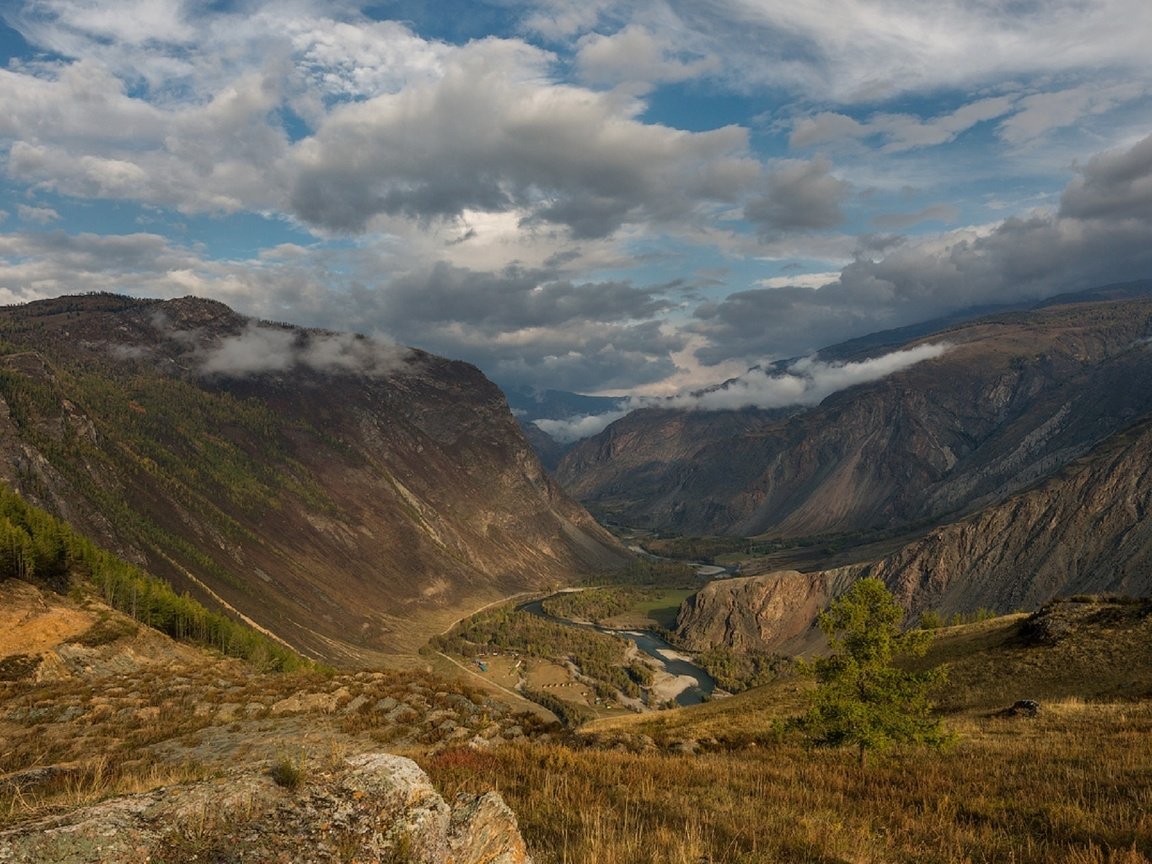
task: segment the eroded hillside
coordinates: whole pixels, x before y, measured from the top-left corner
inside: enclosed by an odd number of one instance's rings
[[[1116,434],[1054,476],[1028,490],[959,521],[936,528],[924,536],[875,561],[813,573],[773,572],[712,583],[683,606],[677,632],[693,648],[721,645],[762,650],[801,650],[816,643],[812,621],[827,602],[855,579],[868,574],[883,579],[908,611],[911,622],[928,610],[948,615],[986,609],[1002,613],[1036,608],[1058,596],[1089,594],[1152,595],[1152,523],[1146,517],[1152,505],[1152,423],[1145,422]]]
[[[622,561],[621,548],[548,479],[513,421],[501,393],[472,366],[370,339],[251,321],[214,302],[191,298],[162,302],[93,294],[0,309],[0,477],[31,501],[212,605],[231,610],[308,654],[341,663],[361,663],[381,652],[412,651],[465,609],[520,591],[550,585]]]

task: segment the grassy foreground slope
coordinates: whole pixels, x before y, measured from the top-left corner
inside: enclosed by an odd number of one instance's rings
[[[926,662],[950,664],[952,681],[939,700],[959,744],[944,753],[902,750],[860,771],[851,752],[811,750],[784,730],[782,721],[802,706],[807,682],[790,679],[698,707],[594,723],[585,728],[584,747],[536,743],[484,753],[450,749],[426,761],[445,792],[497,786],[515,810],[537,861],[609,864],[656,862],[989,862],[1147,862],[1152,854],[1152,608],[1146,603],[1057,603],[1033,617],[1013,616],[943,630]],[[1023,697],[1039,700],[1042,709],[1036,718],[1003,716],[1000,709]]]

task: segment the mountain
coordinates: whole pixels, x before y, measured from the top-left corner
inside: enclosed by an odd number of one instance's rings
[[[576,446],[563,458],[556,475],[564,487],[598,514],[626,525],[688,534],[767,535],[785,537],[862,532],[938,521],[994,504],[1059,470],[1152,410],[1152,282],[1142,282],[1053,300],[1027,310],[1010,310],[901,341],[902,336],[866,340],[821,352],[836,361],[872,359],[881,364],[894,351],[934,345],[943,353],[875,380],[838,390],[811,408],[727,411],[646,410],[634,412]]]
[[[910,624],[928,610],[946,617],[984,609],[999,613],[1035,609],[1059,596],[1096,595],[1152,596],[1152,521],[1146,517],[1152,509],[1152,418],[1105,439],[1097,448],[1034,487],[956,522],[939,527],[878,560],[817,572],[780,571],[710,583],[682,606],[675,631],[684,645],[698,650],[721,645],[748,651],[808,651],[821,641],[812,624],[820,610],[855,579],[865,576],[881,577],[907,610]]]
[[[395,652],[412,652],[464,611],[492,600],[619,564],[626,553],[549,479],[518,429],[499,390],[471,365],[360,337],[250,320],[215,302],[199,299],[141,300],[102,294],[62,298],[0,309],[0,480],[96,540],[217,609],[225,609],[308,655],[343,664],[361,664]]]

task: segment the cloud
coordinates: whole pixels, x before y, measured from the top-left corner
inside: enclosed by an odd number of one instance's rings
[[[10,177],[29,185],[80,198],[128,199],[175,208],[183,212],[232,212],[273,208],[280,203],[276,170],[289,145],[285,132],[269,124],[268,116],[279,100],[275,81],[255,73],[238,78],[203,102],[162,109],[127,93],[127,83],[88,58],[46,72],[44,78],[0,69],[0,119],[0,133],[14,139],[5,166]]]
[[[594,29],[602,17],[611,12],[618,0],[536,0],[523,4],[528,7],[522,22],[525,29],[552,39],[558,39]]]
[[[44,225],[57,221],[61,218],[59,213],[54,209],[47,207],[41,207],[18,204],[16,209],[19,217],[22,221]]]
[[[1146,133],[1150,59],[1141,35],[1152,14],[1146,0],[1072,0],[927,4],[910,0],[697,0],[502,0],[470,7],[475,20],[519,21],[502,38],[436,22],[433,6],[284,0],[220,3],[27,0],[2,13],[40,52],[0,69],[0,155],[16,227],[17,202],[50,202],[65,227],[77,215],[89,226],[113,209],[90,199],[123,200],[107,231],[135,217],[152,231],[113,236],[24,231],[0,235],[0,297],[10,301],[81,290],[107,290],[154,296],[211,295],[250,315],[341,329],[370,327],[394,339],[474,362],[504,380],[590,392],[634,388],[662,394],[772,358],[803,354],[837,340],[982,303],[1039,297],[1150,272],[1146,147],[1132,145]],[[1053,207],[1071,163],[1077,166],[1058,207],[927,236],[932,221],[954,224],[990,205],[986,195]],[[683,126],[766,111],[747,125],[690,131],[670,125],[706,97],[710,103]],[[788,132],[792,147],[826,150],[772,161]],[[1086,139],[1127,145],[1085,160]],[[415,22],[367,20],[405,9]],[[967,197],[962,208],[940,203],[954,190]]]
[[[835,112],[823,112],[795,120],[789,140],[790,147],[797,148],[849,139],[878,138],[882,143],[882,152],[895,153],[945,144],[982,122],[1002,117],[1013,112],[1017,101],[1015,96],[998,96],[984,98],[965,104],[949,113],[925,119],[909,114],[875,113],[863,122]]]
[[[499,331],[561,326],[590,321],[617,322],[652,319],[670,310],[672,304],[664,298],[662,286],[640,288],[623,281],[577,283],[557,277],[553,270],[512,266],[495,273],[478,272],[440,262],[429,268],[412,271],[393,281],[385,297],[389,317],[400,317],[409,322],[422,325],[467,322],[494,337]]]
[[[1152,29],[1152,8],[1142,0],[1053,0],[1043,3],[924,3],[919,0],[819,0],[803,3],[785,3],[778,0],[670,0],[644,19],[660,39],[722,61],[722,73],[735,87],[786,87],[814,100],[851,104],[891,99],[904,94],[950,89],[971,91],[982,84],[1022,76],[1042,76],[1079,70],[1094,76],[1105,70],[1148,70],[1151,65],[1144,35]]]
[[[859,362],[829,363],[810,356],[794,362],[783,372],[755,370],[718,388],[703,392],[674,397],[665,403],[667,407],[695,410],[735,410],[752,407],[764,409],[794,406],[809,406],[818,404],[833,393],[858,385],[882,379],[919,363],[942,356],[951,347],[944,343],[920,345]]]
[[[837,226],[845,220],[842,205],[852,189],[851,184],[833,175],[831,162],[822,157],[810,161],[798,160],[782,160],[766,178],[764,194],[749,201],[744,208],[744,218],[757,225],[766,233],[824,229]]]
[[[762,357],[805,353],[853,336],[929,319],[974,306],[1036,300],[1069,291],[1147,277],[1152,270],[1152,222],[1146,218],[1152,204],[1152,134],[1128,148],[1102,153],[1085,163],[1065,190],[1058,212],[1039,211],[986,226],[969,227],[896,245],[875,260],[864,250],[833,280],[816,291],[798,285],[735,292],[721,301],[699,304],[687,329],[708,341],[696,354],[703,363],[722,363],[741,356],[755,363]]]
[[[565,443],[596,435],[612,423],[634,410],[642,408],[694,411],[726,411],[750,408],[766,409],[815,406],[832,394],[851,387],[880,380],[919,363],[942,356],[951,348],[945,342],[916,346],[859,362],[830,363],[811,356],[793,362],[783,371],[754,369],[717,387],[665,398],[635,397],[629,399],[626,409],[597,415],[580,415],[561,420],[536,420],[536,425],[556,440]]]
[[[1122,104],[1139,99],[1149,92],[1148,86],[1134,82],[1117,83],[1105,80],[1089,82],[1075,87],[1031,94],[1020,99],[1013,113],[999,124],[997,130],[998,135],[1010,144],[1021,145],[1033,142],[1054,130],[1075,126],[1092,114],[1103,114]]]
[[[581,79],[595,85],[627,84],[641,92],[661,82],[678,82],[698,77],[718,67],[718,61],[713,57],[682,59],[674,56],[668,45],[659,40],[651,31],[641,25],[631,24],[611,35],[592,33],[582,36],[577,43],[576,65]]]
[[[534,421],[535,425],[556,441],[562,443],[569,443],[598,434],[610,424],[630,413],[630,409],[597,415],[580,415],[561,420],[545,419],[538,419]]]
[[[288,372],[298,368],[324,373],[355,374],[380,377],[405,369],[412,354],[410,350],[388,341],[346,333],[318,333],[249,322],[241,333],[223,338],[212,344],[199,346],[200,374],[239,377],[257,374]]]
[[[468,213],[515,213],[524,233],[559,225],[577,239],[606,237],[626,225],[692,222],[713,207],[734,205],[760,172],[749,152],[747,130],[734,126],[703,132],[681,131],[638,119],[644,105],[619,93],[602,93],[556,80],[556,56],[521,40],[490,37],[455,46],[422,38],[398,22],[369,22],[348,11],[348,21],[310,13],[309,5],[256,4],[247,14],[197,12],[192,5],[169,3],[141,18],[158,36],[144,41],[127,8],[97,12],[90,4],[40,0],[13,18],[30,39],[78,59],[0,70],[0,137],[12,139],[5,170],[18,183],[79,198],[130,200],[192,213],[284,213],[321,233],[362,233],[393,217],[421,226],[456,223]],[[678,61],[669,58],[662,74],[668,76]],[[645,38],[638,29],[620,38]]]
[[[1152,214],[1152,134],[1127,150],[1119,149],[1095,155],[1080,169],[1080,175],[1065,189],[1060,202],[1060,215],[1080,219],[1129,219],[1147,222]]]
[[[810,116],[802,117],[794,121],[793,129],[789,137],[789,146],[794,149],[845,139],[866,137],[871,134],[867,126],[846,115],[834,112],[821,112]]]
[[[759,173],[758,164],[747,155],[747,130],[732,126],[707,132],[689,133],[639,121],[633,115],[639,106],[616,96],[567,85],[539,83],[548,57],[519,43],[487,39],[460,49],[446,63],[442,79],[332,109],[313,137],[299,143],[292,154],[290,203],[294,213],[310,224],[333,231],[361,231],[378,215],[401,215],[417,220],[456,219],[467,210],[486,212],[524,211],[523,223],[564,225],[578,238],[604,237],[628,223],[689,221],[705,204],[734,204]]]

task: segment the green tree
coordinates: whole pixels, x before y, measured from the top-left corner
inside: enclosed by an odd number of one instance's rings
[[[933,638],[929,630],[902,631],[903,610],[878,578],[860,579],[820,615],[818,624],[829,640],[833,654],[813,663],[818,685],[811,708],[799,724],[815,743],[828,746],[856,746],[862,767],[869,751],[882,751],[902,742],[942,746],[949,738],[942,730],[939,718],[933,717],[929,691],[943,679],[943,671],[910,672],[893,665],[895,658],[922,656]]]

